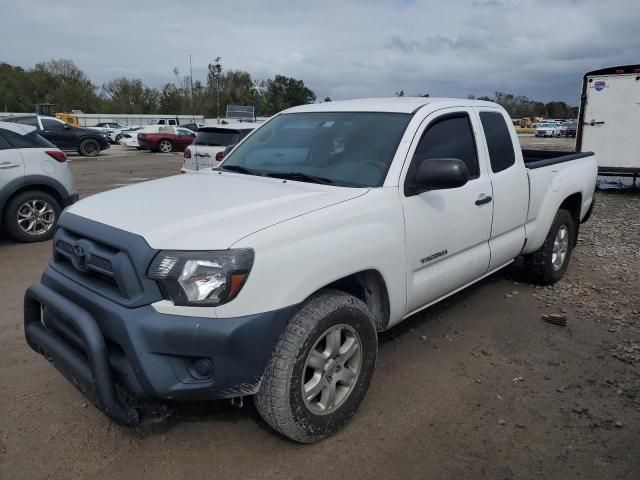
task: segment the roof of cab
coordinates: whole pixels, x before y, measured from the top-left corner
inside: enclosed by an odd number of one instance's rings
[[[285,110],[286,113],[351,111],[403,113],[411,114],[426,105],[459,106],[474,106],[495,107],[499,106],[492,102],[468,99],[448,98],[422,97],[392,97],[388,98],[370,98],[327,102],[323,103],[302,105]]]

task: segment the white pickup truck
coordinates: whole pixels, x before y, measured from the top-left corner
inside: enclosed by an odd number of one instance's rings
[[[45,357],[118,425],[136,426],[148,416],[161,414],[173,402],[254,396],[258,411],[270,426],[295,441],[310,443],[333,434],[350,420],[365,396],[375,368],[378,333],[524,256],[532,281],[547,284],[560,280],[567,268],[581,223],[587,220],[593,206],[597,162],[593,153],[563,154],[521,150],[508,114],[495,103],[467,100],[406,97],[347,101],[300,106],[281,112],[243,139],[218,168],[205,175],[179,175],[93,195],[72,206],[60,217],[52,259],[40,282],[25,293],[25,335],[30,346]]]

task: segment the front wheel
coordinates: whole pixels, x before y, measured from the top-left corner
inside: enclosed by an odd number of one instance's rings
[[[273,428],[288,438],[301,443],[314,443],[335,433],[351,420],[367,392],[373,373],[377,356],[377,334],[366,305],[357,298],[340,291],[328,290],[308,300],[290,321],[273,352],[265,373],[261,387],[255,399],[256,406],[263,419]]]
[[[48,240],[53,236],[55,228],[61,209],[59,203],[48,193],[33,190],[20,193],[9,201],[5,210],[4,220],[7,231],[16,240],[29,243]]]
[[[556,214],[544,243],[541,248],[537,251],[524,257],[526,267],[528,275],[534,283],[545,285],[553,284],[560,280],[564,275],[568,266],[575,243],[576,228],[572,215],[566,210],[560,209]]]
[[[79,149],[79,153],[84,156],[92,157],[96,156],[100,153],[101,149],[100,144],[96,140],[88,139],[83,141],[80,145]]]

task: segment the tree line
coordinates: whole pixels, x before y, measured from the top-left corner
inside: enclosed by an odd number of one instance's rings
[[[268,116],[290,107],[314,102],[317,96],[300,80],[280,75],[270,79],[254,81],[248,72],[239,70],[219,71],[214,64],[209,64],[207,79],[203,82],[181,74],[177,68],[173,69],[174,81],[166,83],[162,88],[149,87],[141,79],[121,77],[109,81],[99,86],[94,84],[71,60],[59,59],[40,63],[29,69],[0,62],[0,110],[8,112],[33,112],[37,103],[55,103],[56,111],[65,112],[80,110],[86,113],[193,114],[215,117],[218,113],[218,101],[220,116],[225,116],[227,105],[253,105],[259,115]]]
[[[532,100],[525,96],[518,96],[508,93],[496,91],[493,98],[486,96],[477,97],[478,100],[482,100],[496,102],[506,109],[512,118],[535,117],[540,117],[558,119],[573,119],[578,117],[578,107],[571,106],[562,101],[556,101],[544,102]],[[475,96],[469,94],[469,98],[474,99]]]
[[[174,81],[166,83],[162,88],[149,87],[141,79],[121,77],[109,81],[99,86],[93,83],[71,60],[63,59],[41,62],[29,69],[0,62],[0,110],[8,112],[33,112],[37,103],[51,103],[56,105],[56,110],[62,112],[80,110],[86,113],[159,114],[198,114],[210,118],[218,115],[218,99],[220,115],[225,117],[227,105],[253,105],[259,115],[269,116],[292,106],[316,102],[316,95],[300,80],[280,75],[264,80],[254,80],[248,72],[240,70],[219,71],[214,64],[209,64],[206,81],[194,80],[174,68]],[[513,118],[532,117],[559,118],[577,118],[578,109],[561,101],[544,102],[532,100],[527,97],[498,91],[492,97],[482,96],[477,99],[493,101],[503,106]],[[405,90],[401,90],[395,95],[403,96]],[[332,100],[327,96],[324,102]]]

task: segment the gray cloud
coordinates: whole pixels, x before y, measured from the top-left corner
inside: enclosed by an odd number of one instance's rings
[[[140,1],[110,0],[107,4],[74,0],[35,0],[28,2],[5,2],[0,20],[0,60],[28,67],[48,58],[71,58],[98,84],[119,75],[141,78],[155,87],[173,79],[173,66],[186,73],[189,53],[193,54],[194,78],[205,79],[207,63],[221,55],[224,68],[248,70],[254,78],[265,78],[280,73],[303,79],[321,99],[328,95],[335,99],[371,96],[387,96],[402,88],[408,94],[430,93],[441,96],[487,95],[498,89],[542,99],[560,99],[577,104],[582,73],[603,66],[638,62],[640,3],[636,0],[617,0],[615,4],[594,0],[415,1],[411,0],[327,0],[320,2],[269,1],[217,2],[195,0],[185,3],[166,0]]]

